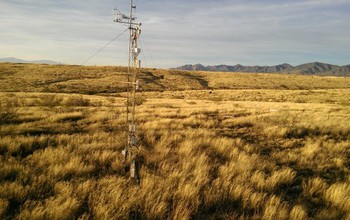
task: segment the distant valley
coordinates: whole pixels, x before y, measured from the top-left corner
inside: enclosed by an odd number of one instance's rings
[[[233,66],[227,65],[205,66],[201,64],[192,65],[190,64],[175,68],[175,69],[179,70],[202,71],[228,72],[236,72],[259,73],[289,73],[307,75],[335,76],[350,76],[350,65],[340,66],[334,65],[318,62],[312,62],[314,63],[309,63],[296,66],[293,66],[289,64],[284,64],[273,66],[244,66],[239,64]]]

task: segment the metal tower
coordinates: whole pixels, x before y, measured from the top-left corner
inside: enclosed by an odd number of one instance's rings
[[[141,62],[138,57],[142,50],[138,46],[138,40],[141,33],[141,28],[140,30],[141,23],[137,23],[134,14],[136,9],[136,5],[134,4],[134,0],[131,0],[130,7],[130,15],[128,16],[122,13],[118,9],[114,9],[115,18],[114,21],[115,22],[123,24],[127,24],[130,32],[129,45],[128,73],[127,76],[127,92],[126,111],[127,133],[127,144],[125,148],[122,152],[126,161],[130,162],[130,174],[131,178],[139,182],[139,167],[137,155],[135,151],[138,149],[135,116],[136,102],[136,94],[139,87],[138,82],[138,70],[141,66]]]

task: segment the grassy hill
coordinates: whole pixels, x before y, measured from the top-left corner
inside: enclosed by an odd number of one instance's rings
[[[123,67],[103,67],[60,65],[30,64],[22,64],[0,63],[0,79],[1,91],[16,92],[43,92],[66,93],[82,93],[87,94],[108,93],[125,92],[125,85],[127,68]],[[187,90],[191,89],[195,90],[212,89],[317,89],[346,88],[350,88],[350,78],[339,78],[310,76],[271,74],[224,73],[222,72],[194,72],[175,70],[165,70],[143,69],[139,73],[141,88],[145,91],[164,91]]]

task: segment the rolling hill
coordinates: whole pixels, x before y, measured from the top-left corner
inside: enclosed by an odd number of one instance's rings
[[[97,94],[106,93],[117,93],[125,91],[125,86],[127,67],[95,66],[60,65],[34,64],[0,63],[0,91],[7,92],[39,92],[72,93]],[[314,89],[325,89],[350,88],[350,78],[313,76],[290,74],[276,74],[267,73],[261,74],[253,73],[249,74],[240,72],[220,72],[192,71],[157,69],[147,69],[145,68],[140,70],[139,77],[142,91],[167,91],[190,90],[227,89]],[[349,71],[349,66],[346,66],[343,71]],[[311,71],[317,71],[312,68]]]

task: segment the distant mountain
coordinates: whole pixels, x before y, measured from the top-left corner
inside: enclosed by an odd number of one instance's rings
[[[180,67],[179,67],[175,69],[184,70],[189,70],[206,71],[210,71],[231,72],[278,72],[286,70],[290,70],[294,67],[288,64],[283,64],[275,66],[244,66],[239,64],[234,66],[225,65],[209,66],[205,66],[201,64],[191,65],[187,64],[187,65]]]
[[[6,58],[0,58],[0,62],[17,63],[29,63],[46,64],[59,64],[58,62],[50,60],[24,60],[12,57],[8,57]]]
[[[347,75],[350,71],[350,65],[348,65],[340,67],[340,74],[343,75]]]
[[[295,72],[300,73],[306,75],[339,75],[340,69],[341,67],[334,65],[317,62],[313,62],[315,63],[309,63],[300,65],[293,68],[292,72]]]
[[[244,66],[239,64],[234,66],[226,65],[209,66],[205,66],[201,64],[190,65],[190,64],[176,68],[174,68],[180,70],[203,71],[230,72],[236,72],[259,73],[290,73],[306,75],[313,75],[336,76],[350,76],[350,65],[342,66],[333,65],[324,63],[316,62],[312,62],[314,63],[309,63],[300,65],[295,67],[289,64],[282,64],[274,66]]]

